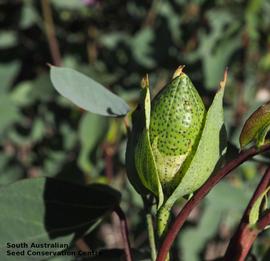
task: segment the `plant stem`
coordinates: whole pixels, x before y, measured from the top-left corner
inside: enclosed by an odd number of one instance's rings
[[[151,253],[151,261],[155,261],[156,259],[157,254],[156,251],[155,234],[154,233],[153,222],[151,213],[146,213],[146,218],[148,234],[150,247]]]
[[[262,216],[257,223],[256,228],[260,230],[261,231],[265,229],[266,227],[270,225],[270,209],[268,209]]]
[[[230,245],[231,245],[231,242],[235,242],[237,244],[234,246],[229,246],[229,247],[223,259],[225,261],[237,260],[238,261],[245,261],[248,254],[253,244],[256,239],[259,232],[258,230],[250,227],[249,225],[241,223],[238,228],[234,236],[230,242]]]
[[[121,206],[117,206],[114,210],[117,215],[118,215],[120,222],[121,232],[123,240],[125,256],[126,257],[126,261],[133,261],[133,260],[130,243],[128,235],[128,228],[126,219],[125,215],[123,211],[120,207]]]
[[[249,218],[250,212],[253,206],[256,201],[266,189],[270,182],[270,166],[266,171],[264,175],[256,189],[243,215],[239,225],[231,240],[224,256],[224,260],[235,260],[244,261],[246,258],[253,244],[256,239],[258,234],[270,223],[270,214],[268,219],[267,217],[267,213],[259,219],[258,223],[255,227],[251,227],[249,223]]]
[[[52,11],[50,5],[49,0],[42,0],[41,2],[42,10],[44,21],[44,25],[49,46],[52,58],[54,65],[59,66],[61,65],[61,56],[58,43],[56,36],[54,24],[53,20]]]
[[[186,204],[177,216],[174,222],[170,228],[159,250],[157,260],[155,261],[165,261],[167,255],[179,231],[188,217],[190,213],[200,202],[219,181],[227,175],[233,170],[247,160],[256,155],[270,149],[270,143],[259,148],[254,146],[244,151],[241,151],[236,158],[228,163],[215,174],[211,176]]]

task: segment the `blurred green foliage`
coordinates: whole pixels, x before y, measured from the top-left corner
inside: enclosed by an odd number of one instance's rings
[[[228,150],[228,159],[234,157],[234,153],[239,149],[239,135],[245,119],[261,104],[270,99],[270,2],[266,0],[202,0],[138,1],[100,0],[92,1],[68,0],[51,0],[51,5],[55,29],[63,64],[87,74],[122,97],[134,108],[138,99],[140,78],[148,72],[153,93],[157,93],[168,80],[178,65],[185,64],[187,72],[205,101],[209,105],[222,78],[225,67],[229,67],[229,77],[225,94],[225,121],[230,143]],[[44,18],[41,1],[27,0],[8,1],[2,0],[0,4],[0,109],[0,185],[2,186],[23,178],[41,176],[57,177],[79,183],[90,183],[95,181],[109,183],[123,192],[122,204],[128,218],[134,247],[143,249],[146,241],[144,220],[141,212],[141,203],[139,197],[126,180],[124,162],[126,135],[123,121],[119,119],[109,119],[87,113],[77,108],[55,92],[49,79],[47,63],[53,62],[45,30]],[[267,158],[259,157],[237,170],[211,193],[194,219],[189,222],[178,239],[179,243],[174,252],[176,260],[181,257],[185,260],[200,260],[207,256],[216,257],[224,252],[226,243],[239,219],[248,199],[257,184],[261,171],[262,162],[270,163]],[[263,234],[256,243],[253,249],[259,260],[267,260],[267,247],[270,241],[268,232]],[[106,243],[101,243],[96,247],[104,247]]]

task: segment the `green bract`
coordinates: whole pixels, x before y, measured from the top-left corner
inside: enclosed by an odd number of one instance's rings
[[[266,136],[269,131],[270,127],[270,102],[267,103],[261,106],[254,112],[252,114],[247,120],[244,125],[240,136],[240,145],[242,149],[244,147],[253,141],[255,141],[257,146],[259,147],[265,144],[265,140]]]
[[[224,140],[224,135],[222,100],[225,86],[221,86],[207,114],[202,100],[188,76],[182,72],[183,67],[180,67],[175,73],[172,81],[161,90],[151,102],[148,79],[144,78],[141,100],[137,108],[132,115],[132,130],[128,138],[126,160],[129,179],[135,188],[140,194],[144,195],[151,192],[155,195],[158,201],[158,209],[162,206],[170,209],[174,202],[181,197],[191,193],[198,189],[206,180],[210,175],[215,167],[225,146],[222,137]]]

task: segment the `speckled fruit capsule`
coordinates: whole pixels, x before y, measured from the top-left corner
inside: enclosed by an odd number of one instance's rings
[[[205,113],[205,106],[200,96],[188,76],[182,72],[183,67],[180,67],[175,73],[172,81],[159,92],[152,102],[151,116],[149,133],[151,145],[160,181],[165,195],[169,195],[176,188],[189,165],[195,152],[204,123]]]

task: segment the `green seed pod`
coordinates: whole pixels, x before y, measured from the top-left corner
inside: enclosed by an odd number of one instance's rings
[[[150,95],[148,78],[145,78],[142,85],[141,99],[137,108],[132,114],[132,130],[129,134],[126,153],[126,163],[128,176],[130,181],[139,194],[143,196],[152,193],[157,200],[157,209],[163,208],[169,210],[173,205],[176,200],[195,191],[206,181],[213,171],[224,152],[226,147],[226,133],[224,125],[223,112],[223,97],[227,71],[225,71],[224,80],[220,83],[220,87],[214,98],[207,114],[202,100],[188,76],[182,72],[183,67],[179,67],[175,73],[171,82],[167,85],[151,100]]]
[[[176,72],[171,83],[164,87],[158,95],[153,99],[152,104],[150,127],[150,140],[159,177],[164,193],[170,195],[171,193],[179,183],[195,152],[204,122],[205,114],[205,107],[200,96],[189,78],[186,74],[182,73],[182,66]]]
[[[226,133],[224,125],[223,112],[223,99],[224,91],[227,75],[227,70],[224,74],[224,80],[220,82],[220,87],[215,96],[211,105],[206,113],[204,105],[197,91],[188,76],[181,72],[184,67],[179,67],[175,73],[171,82],[163,88],[159,94],[151,101],[149,87],[149,83],[146,77],[143,82],[141,100],[137,108],[132,115],[132,130],[129,134],[126,155],[126,161],[128,177],[135,189],[144,197],[151,192],[157,200],[157,228],[159,237],[163,236],[167,226],[170,215],[170,211],[175,202],[183,196],[191,194],[199,188],[209,177],[219,162],[226,149]]]
[[[126,159],[129,179],[140,194],[145,188],[153,193],[159,199],[159,207],[162,203],[164,198],[168,198],[173,191],[178,185],[182,178],[191,161],[196,149],[204,123],[205,115],[205,107],[197,91],[188,76],[182,72],[183,67],[180,67],[175,73],[171,82],[161,90],[161,92],[150,102],[149,82],[147,77],[141,82],[143,87],[140,104],[132,116],[133,128],[128,140]],[[138,178],[134,172],[134,167],[137,174]]]

